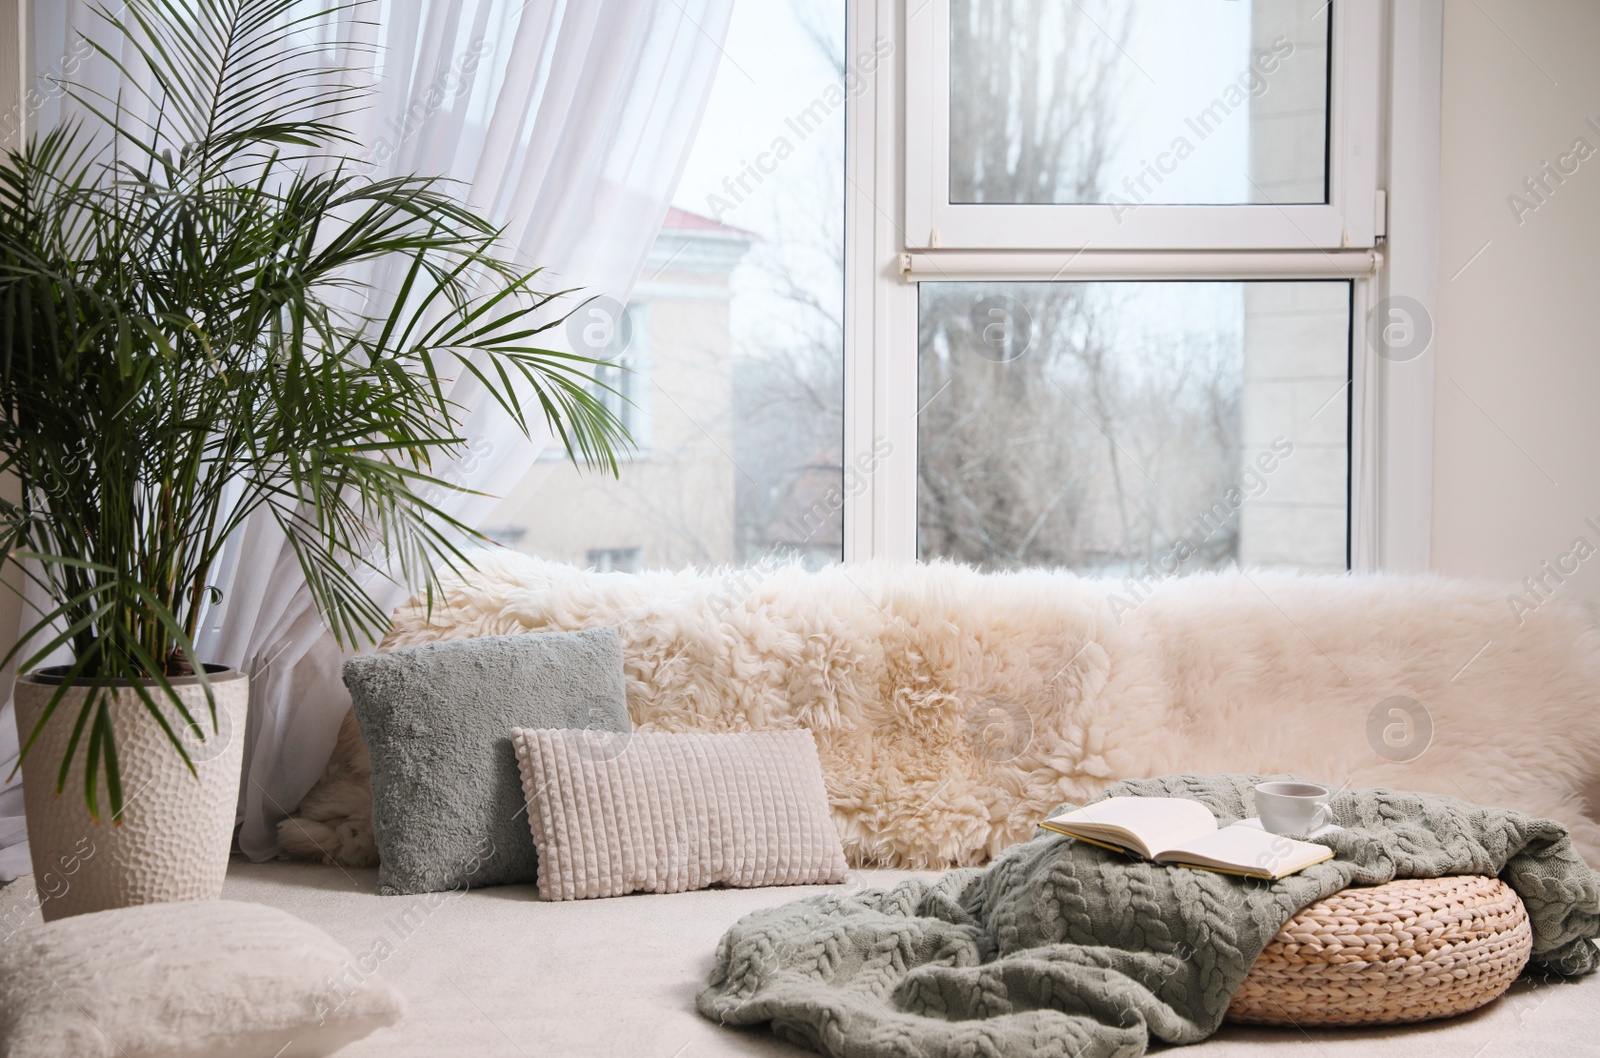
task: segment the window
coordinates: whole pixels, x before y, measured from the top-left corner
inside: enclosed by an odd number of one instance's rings
[[[933,249],[1282,249],[1371,247],[1375,236],[1379,4],[1374,0],[1076,0],[1069,4],[992,3],[987,0],[931,0],[907,25],[906,246]]]
[[[1425,303],[1433,267],[1414,224],[1410,254],[1396,254],[1384,190],[1426,129],[1426,113],[1400,110],[1394,92],[1425,93],[1438,72],[1390,55],[1390,35],[1405,36],[1408,56],[1426,53],[1427,25],[1378,0],[925,0],[800,0],[786,5],[736,4],[724,58],[678,195],[627,306],[604,306],[617,327],[582,341],[606,360],[595,380],[640,442],[616,481],[548,458],[509,494],[487,531],[527,553],[610,569],[748,564],[772,555],[801,561],[951,559],[993,569],[1056,565],[1104,575],[1190,572],[1233,564],[1330,571],[1426,556],[1428,359],[1388,356],[1374,334],[1398,274]],[[1413,154],[1410,203],[1429,193]]]
[[[595,372],[593,391],[621,416],[636,441],[617,478],[572,466],[560,450],[550,451],[507,495],[485,526],[485,534],[528,554],[608,570],[744,565],[775,555],[817,565],[841,560],[846,477],[843,461],[843,344],[844,116],[848,83],[844,71],[844,0],[797,0],[792,4],[737,3],[711,97],[675,198],[626,306],[599,297],[570,320],[563,335],[575,350],[605,361]]]
[[[1407,157],[1412,190],[1425,190],[1425,160],[1388,132],[1398,113],[1426,121],[1425,102],[1406,111],[1389,93],[1398,84],[1418,102],[1430,76],[1388,56],[1390,34],[1423,44],[1430,30],[1371,0],[1077,0],[1069,4],[934,0],[851,5],[852,56],[880,56],[870,87],[851,105],[845,451],[873,457],[867,486],[845,499],[846,556],[962,560],[988,569],[1059,565],[1101,575],[1186,572],[1232,564],[1316,570],[1374,567],[1392,553],[1413,568],[1427,541],[1402,490],[1426,479],[1425,423],[1432,368],[1424,358],[1401,364],[1370,337],[1391,288],[1385,185]],[[1426,282],[1430,260],[1413,225],[1405,282]]]
[[[1328,5],[1320,0],[1278,4],[1170,2],[1010,5],[974,0],[951,0],[949,21],[949,202],[960,204],[1110,204],[1125,213],[1147,204],[1320,204],[1326,202]]]
[[[1112,578],[1197,572],[1235,564],[1341,572],[1346,566],[1349,282],[923,282],[919,288],[918,557],[952,559],[991,569],[1058,566]]]

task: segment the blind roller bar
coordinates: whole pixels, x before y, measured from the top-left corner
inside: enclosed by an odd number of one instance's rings
[[[1220,251],[1216,252],[1144,251],[1084,251],[917,251],[900,253],[899,270],[907,282],[959,281],[1147,280],[1222,280],[1316,278],[1353,279],[1375,275],[1383,263],[1380,249],[1325,251]]]

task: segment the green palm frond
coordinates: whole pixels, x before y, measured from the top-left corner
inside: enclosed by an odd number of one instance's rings
[[[503,257],[498,228],[461,202],[448,182],[430,176],[363,177],[341,119],[363,104],[362,72],[339,65],[356,7],[291,0],[136,0],[99,16],[128,46],[96,48],[123,77],[116,98],[69,84],[86,118],[33,139],[0,165],[0,468],[23,482],[21,502],[0,501],[0,545],[52,601],[23,646],[7,657],[28,669],[62,646],[73,653],[68,678],[25,743],[27,752],[73,682],[148,679],[137,693],[187,762],[178,728],[217,719],[185,712],[169,679],[205,670],[193,644],[226,541],[251,517],[271,517],[287,536],[318,608],[342,645],[378,638],[388,620],[365,586],[390,575],[433,593],[437,569],[468,566],[459,544],[475,534],[443,509],[441,497],[460,490],[439,473],[466,445],[449,384],[470,375],[525,434],[543,422],[578,460],[612,470],[628,438],[620,422],[593,394],[592,359],[544,347],[541,337],[566,319],[555,307],[571,290],[543,290],[543,275]],[[79,708],[57,792],[76,753],[88,761],[85,797],[92,813],[102,780],[115,815],[121,812],[120,776],[105,695],[94,693]],[[386,294],[364,278],[381,265],[398,285]]]

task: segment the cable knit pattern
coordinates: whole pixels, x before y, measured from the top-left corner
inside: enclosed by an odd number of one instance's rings
[[[639,891],[667,893],[700,889],[717,883],[741,887],[842,882],[847,870],[842,845],[831,818],[815,742],[808,732],[798,730],[716,735],[637,733],[620,739],[591,731],[515,729],[512,733],[528,805],[529,824],[538,853],[537,885],[544,900],[564,900],[621,895]]]
[[[988,868],[954,870],[935,883],[911,880],[890,889],[812,898],[747,916],[723,936],[709,981],[697,998],[701,1014],[729,1025],[769,1024],[779,1037],[839,1058],[917,1054],[929,1058],[983,1055],[1124,1058],[1143,1054],[1151,1038],[1176,1045],[1198,1042],[1217,1030],[1234,994],[1267,944],[1297,911],[1350,885],[1459,874],[1497,875],[1515,889],[1526,907],[1534,934],[1530,971],[1578,977],[1600,966],[1600,877],[1580,859],[1562,825],[1433,794],[1367,789],[1341,793],[1331,802],[1336,821],[1347,830],[1324,838],[1337,857],[1275,883],[1145,863],[1046,831],[1006,851]],[[1249,814],[1249,789],[1264,776],[1168,776],[1115,783],[1104,796],[1182,796],[1205,803],[1226,824]],[[820,946],[832,953],[824,966],[814,954]]]

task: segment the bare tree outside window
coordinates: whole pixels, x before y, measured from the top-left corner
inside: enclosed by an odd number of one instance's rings
[[[950,135],[951,203],[1036,203],[1100,201],[1101,179],[1114,134],[1111,121],[1117,114],[1110,95],[1118,88],[1120,49],[1127,36],[1130,13],[1128,6],[1097,5],[1102,21],[1097,24],[1079,5],[1055,0],[952,0],[950,18]]]
[[[1101,574],[1192,572],[1246,560],[1342,569],[1345,345],[1348,287],[1345,283],[922,283],[919,288],[918,469],[919,557],[956,559],[986,568],[1061,566]],[[1113,203],[1259,200],[1252,176],[1264,168],[1312,174],[1285,188],[1307,200],[1321,199],[1321,155],[1277,149],[1311,141],[1325,119],[1326,16],[1299,0],[1263,0],[1253,9],[1213,14],[1237,23],[1214,31],[1231,45],[1178,70],[1149,58],[1174,44],[1173,5],[1160,2],[1059,4],[1042,0],[952,0],[950,20],[950,201],[960,203]],[[1299,106],[1290,122],[1282,97],[1261,108],[1275,78]],[[1146,143],[1172,146],[1156,166],[1140,154]],[[1318,543],[1298,550],[1292,541],[1309,523]],[[1182,182],[1163,172],[1188,163]],[[1248,526],[1256,545],[1241,544]]]
[[[1141,332],[1140,317],[1183,306],[1162,284],[1004,283],[1000,284],[924,283],[920,289],[919,546],[922,556],[958,559],[988,568],[1061,566],[1116,575],[1141,566],[1167,546],[1210,494],[1223,492],[1241,457],[1239,336],[1208,329],[1173,336],[1163,326]],[[1237,518],[1232,518],[1198,550],[1196,568],[1213,568],[1237,557]],[[1227,284],[1221,297],[1238,301],[1238,284]],[[1184,291],[1208,300],[1213,291]]]
[[[782,237],[754,248],[748,265],[787,305],[788,326],[758,335],[734,359],[735,408],[734,443],[741,470],[736,493],[740,562],[751,563],[770,556],[796,558],[813,566],[842,559],[843,529],[843,230],[842,169],[817,172],[808,188],[797,192],[798,208],[778,221]]]
[[[1092,283],[1057,281],[1028,283],[923,282],[918,289],[918,555],[1001,569],[1051,565],[1121,577],[1184,554],[1171,573],[1214,568],[1233,562],[1343,569],[1347,432],[1348,283]],[[742,565],[775,558],[814,566],[842,560],[845,493],[864,487],[856,465],[881,453],[844,451],[844,92],[872,42],[845,42],[841,0],[791,0],[782,49],[772,43],[773,10],[737,7],[727,53],[681,191],[627,309],[596,354],[609,362],[601,381],[626,395],[643,443],[616,481],[584,476],[546,460],[508,498],[492,534],[527,553],[609,569]],[[1259,190],[1310,202],[1323,195],[1319,132],[1325,121],[1326,21],[1308,0],[1264,0],[1196,14],[1190,0],[951,0],[951,201],[1000,204],[1066,202],[1252,201]],[[1196,142],[1182,172],[1162,178],[1140,151],[1187,134]],[[1184,52],[1197,25],[1211,35]]]

